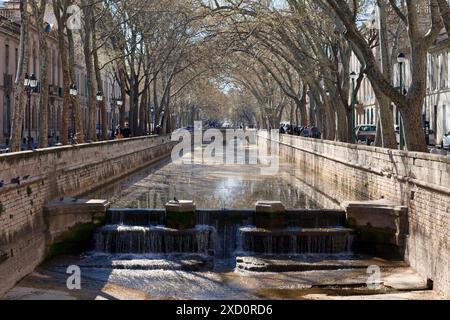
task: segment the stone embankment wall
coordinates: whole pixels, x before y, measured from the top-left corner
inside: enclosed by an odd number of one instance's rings
[[[47,247],[53,241],[52,235],[50,216],[45,214],[44,207],[49,201],[63,197],[75,197],[127,175],[141,168],[170,155],[173,144],[170,140],[170,135],[159,137],[146,137],[44,149],[35,151],[8,154],[0,155],[0,296],[13,286],[20,279],[31,272],[45,257]]]
[[[408,231],[405,256],[410,265],[423,276],[433,281],[435,289],[450,295],[450,157],[412,152],[408,152],[328,141],[309,139],[295,136],[281,135],[279,139],[280,156],[291,162],[296,170],[291,171],[302,181],[339,202],[350,201],[386,199],[408,208]],[[266,131],[261,131],[257,134],[260,140],[265,140],[269,137]]]

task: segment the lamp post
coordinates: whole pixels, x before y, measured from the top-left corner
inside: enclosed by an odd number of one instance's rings
[[[98,120],[99,133],[99,137],[101,136],[100,133],[102,134],[104,133],[99,130],[102,130],[101,125],[101,111],[99,107]],[[103,100],[103,96],[102,92],[98,91],[96,95],[96,101],[100,104]]]
[[[154,110],[156,109],[152,108],[150,109],[151,113],[151,130],[150,130],[153,135],[154,133],[155,128],[154,123]]]
[[[31,133],[31,95],[33,91],[37,88],[37,84],[38,84],[35,74],[31,74],[30,78],[26,72],[25,76],[24,83],[25,90],[27,94],[28,100],[28,117],[27,121],[28,131],[28,150],[33,150],[33,147]]]
[[[358,78],[358,76],[354,71],[350,73],[350,78],[352,81],[352,125],[351,129],[352,135],[352,139],[353,143],[356,143],[355,129],[356,125],[355,117],[356,101],[356,85],[355,83]]]
[[[74,111],[75,106],[72,100],[72,115],[71,113],[72,119],[72,131],[71,142],[74,143],[75,143],[76,131],[75,116]],[[78,94],[77,86],[75,84],[71,84],[69,92],[73,100]]]
[[[119,110],[121,109],[123,105],[123,101],[122,98],[118,98],[116,102],[116,103],[119,108]],[[114,109],[113,125],[113,133],[115,128],[114,125],[115,127],[115,123],[116,115],[115,110]]]
[[[400,85],[399,83],[400,88],[400,92],[403,96],[404,87],[403,80],[403,67],[406,62],[406,58],[404,53],[399,53],[397,60],[399,64],[399,77]],[[405,145],[404,132],[402,116],[400,112],[399,111],[400,117],[399,116],[400,136],[400,150],[404,150]]]

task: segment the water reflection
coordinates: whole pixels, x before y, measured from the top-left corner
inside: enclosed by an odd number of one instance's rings
[[[256,201],[261,200],[275,200],[280,201],[288,208],[308,208],[313,209],[322,207],[317,201],[305,193],[306,187],[294,179],[288,163],[281,163],[280,172],[274,176],[261,176],[261,165],[212,165],[200,163],[186,164],[172,162],[168,159],[155,165],[148,167],[125,179],[111,184],[87,195],[90,197],[106,199],[112,202],[112,207],[121,208],[164,208],[165,203],[174,198],[194,200],[198,208],[212,209],[223,208],[253,208]]]

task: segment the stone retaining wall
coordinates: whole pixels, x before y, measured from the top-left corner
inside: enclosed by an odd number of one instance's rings
[[[51,200],[71,196],[75,197],[127,175],[143,167],[170,155],[173,144],[168,136],[161,137],[146,137],[44,149],[30,152],[15,153],[0,155],[0,296],[13,286],[20,279],[31,272],[41,262],[45,255],[45,250],[50,241],[49,223],[44,214],[44,205]]]
[[[294,165],[297,170],[293,170],[298,178],[312,187],[320,190],[340,203],[344,201],[387,199],[408,207],[408,224],[409,234],[407,238],[406,259],[421,275],[433,281],[435,289],[450,295],[450,157],[412,152],[408,152],[304,138],[295,136],[281,135],[279,140],[280,144],[280,155]],[[260,140],[266,140],[268,136],[267,132],[261,130],[258,135]]]

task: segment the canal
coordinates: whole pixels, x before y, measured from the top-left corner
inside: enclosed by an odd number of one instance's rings
[[[296,208],[315,209],[322,208],[323,204],[309,195],[313,190],[296,177],[289,163],[281,161],[278,172],[273,175],[261,175],[262,164],[249,164],[248,157],[245,165],[207,164],[196,161],[188,165],[185,160],[192,155],[184,155],[181,161],[172,162],[170,158],[139,171],[123,180],[118,181],[86,195],[89,198],[106,199],[110,201],[113,208],[156,208],[163,209],[166,203],[175,198],[182,200],[194,200],[197,208],[208,209],[230,209],[253,208],[258,200],[272,200],[281,201],[288,208]],[[329,201],[326,208],[330,206]],[[339,207],[336,202],[335,207]]]
[[[286,230],[289,245],[308,245],[305,251],[289,254],[254,257],[238,251],[234,256],[206,256],[198,251],[188,254],[173,254],[121,252],[120,248],[150,247],[155,247],[155,243],[161,247],[161,237],[148,234],[162,230],[142,225],[123,225],[119,220],[102,228],[95,235],[91,246],[80,255],[61,256],[46,262],[9,292],[5,299],[238,299],[321,299],[329,297],[344,298],[350,296],[364,299],[368,297],[385,297],[399,295],[409,299],[431,297],[429,292],[422,293],[408,292],[407,289],[422,290],[426,287],[425,281],[401,261],[387,261],[379,258],[354,254],[347,249],[351,244],[344,224],[330,226],[326,219],[318,219],[315,228],[306,232],[302,225]],[[185,164],[167,159],[84,196],[91,198],[108,199],[114,209],[164,209],[164,204],[173,199],[194,200],[198,209],[252,209],[258,200],[279,200],[289,209],[310,209],[317,212],[324,208],[336,210],[340,206],[327,196],[305,184],[299,177],[299,173],[288,163],[281,161],[278,173],[270,176],[261,175],[261,164],[233,165],[209,165],[202,163]],[[174,248],[183,246],[182,241],[208,241],[201,234],[207,233],[208,238],[222,232],[221,238],[239,238],[244,229],[238,225],[233,228],[225,230],[202,228],[190,238],[174,238],[171,244]],[[367,268],[374,265],[381,266],[383,273],[383,285],[374,289],[367,289]],[[73,290],[67,287],[68,266],[80,267],[81,273],[81,288]],[[261,241],[272,243],[273,239],[268,236]],[[341,248],[339,252],[332,251],[337,247]],[[107,250],[94,250],[101,247]]]

